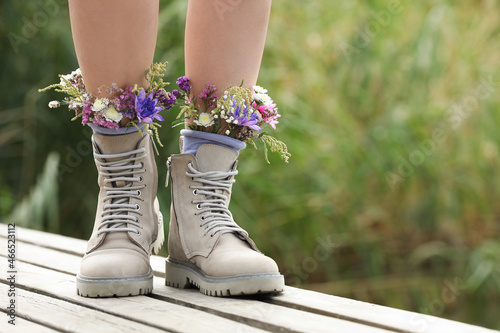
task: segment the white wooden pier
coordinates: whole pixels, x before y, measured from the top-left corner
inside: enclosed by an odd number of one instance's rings
[[[0,276],[0,289],[1,301],[0,332],[21,332],[25,333],[52,332],[149,332],[242,332],[350,332],[363,333],[390,332],[483,333],[496,331],[429,316],[305,290],[287,286],[285,292],[272,296],[225,298],[204,296],[195,289],[177,289],[164,286],[164,258],[154,255],[151,260],[155,273],[153,294],[143,296],[112,298],[84,298],[76,295],[75,276],[79,269],[80,261],[86,248],[86,241],[53,234],[16,227],[15,312],[15,326],[8,323],[9,281],[7,225],[0,223],[0,257],[2,272]]]

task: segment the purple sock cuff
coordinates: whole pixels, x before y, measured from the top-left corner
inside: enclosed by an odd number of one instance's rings
[[[215,144],[226,147],[238,152],[246,147],[245,143],[237,139],[232,138],[227,136],[206,132],[183,129],[180,133],[184,137],[183,146],[183,153],[187,153],[195,155],[199,146],[203,144]]]
[[[136,127],[135,126],[121,127],[117,129],[108,128],[92,124],[88,124],[88,126],[92,129],[94,133],[97,133],[103,135],[120,135],[133,133],[138,131]],[[140,130],[144,132],[144,129],[142,124],[137,124],[137,125],[140,129]]]

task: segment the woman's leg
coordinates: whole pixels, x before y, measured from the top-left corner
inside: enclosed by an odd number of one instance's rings
[[[193,93],[199,93],[207,82],[215,84],[218,89],[240,85],[243,79],[243,87],[250,88],[256,83],[263,53],[267,31],[271,5],[271,0],[227,0],[221,1],[189,0],[186,27],[185,44],[186,76],[190,79],[193,86]]]
[[[98,169],[100,190],[94,228],[88,244],[87,251],[82,261],[76,284],[78,294],[91,297],[139,295],[151,292],[153,285],[153,274],[149,262],[150,253],[157,253],[163,240],[162,218],[156,198],[157,174],[150,134],[142,136],[132,129],[118,132],[93,125],[94,133],[92,137],[96,165]],[[137,84],[146,88],[144,72],[152,62],[156,42],[159,0],[68,0],[75,48],[87,91],[95,96],[101,87],[100,97],[108,97],[106,89],[114,83],[119,87]]]
[[[169,259],[167,257],[166,284],[184,288],[191,283],[199,287],[201,291],[209,295],[222,296],[276,292],[283,291],[284,279],[274,261],[260,253],[246,232],[234,222],[228,208],[238,152],[244,145],[241,141],[223,135],[194,131],[184,131],[184,151],[195,155],[183,154],[171,156],[169,163],[170,170],[173,201],[169,235]],[[240,0],[223,1],[189,0],[186,29],[186,74],[191,81],[194,94],[200,93],[206,83],[214,84],[221,90],[230,86],[239,86],[243,80],[243,87],[250,88],[256,83],[264,47],[271,4],[271,0]]]
[[[101,96],[106,97],[105,89],[115,82],[119,87],[136,84],[145,87],[146,83],[143,72],[152,64],[156,41],[158,21],[159,0],[138,1],[134,0],[69,0],[69,7],[74,45],[80,67],[84,78],[87,91],[95,95],[99,88],[103,88]]]

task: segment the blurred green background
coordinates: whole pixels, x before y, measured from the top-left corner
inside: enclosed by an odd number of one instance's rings
[[[500,143],[499,82],[500,2],[495,0],[471,1],[295,1],[274,1],[259,84],[268,88],[283,114],[276,136],[287,143],[293,156],[289,165],[284,165],[275,155],[267,165],[262,152],[248,148],[242,153],[231,208],[238,222],[251,233],[262,251],[276,259],[289,284],[328,293],[499,329],[500,279],[500,184],[498,147]],[[57,75],[68,73],[78,67],[73,47],[66,1],[1,1],[0,164],[0,212],[2,222],[15,221],[20,225],[86,239],[92,230],[97,190],[96,173],[89,142],[90,130],[70,120],[73,115],[64,109],[48,109],[47,102],[63,97],[55,92],[39,94],[36,90],[58,80]],[[159,34],[155,61],[169,61],[168,79],[172,82],[183,73],[183,34],[187,1],[161,1]],[[165,144],[158,159],[161,184],[166,177],[165,161],[169,154],[178,152],[178,129],[168,130],[176,111],[169,113],[160,136]],[[164,215],[169,213],[169,190],[160,186],[159,195]]]

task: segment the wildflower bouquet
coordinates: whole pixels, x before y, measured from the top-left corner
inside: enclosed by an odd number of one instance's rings
[[[56,108],[65,103],[71,111],[75,111],[75,117],[71,120],[82,119],[82,126],[91,123],[103,127],[117,129],[124,126],[134,126],[138,128],[137,124],[143,124],[145,129],[148,133],[155,132],[158,143],[157,128],[162,126],[154,120],[162,121],[165,119],[158,113],[165,109],[170,109],[176,102],[176,96],[170,92],[166,92],[165,88],[169,83],[163,80],[166,63],[153,63],[144,75],[150,86],[146,89],[128,85],[123,89],[114,84],[106,89],[106,93],[116,97],[110,98],[94,96],[86,90],[80,68],[69,74],[60,76],[60,82],[39,90],[41,92],[51,89],[68,94],[62,101],[50,101],[49,107]]]
[[[266,161],[269,163],[267,154],[268,150],[278,153],[287,164],[291,155],[284,143],[271,136],[264,133],[262,128],[269,126],[275,129],[280,116],[277,106],[269,96],[266,89],[259,86],[254,86],[253,91],[239,86],[228,87],[220,97],[216,85],[207,84],[201,93],[197,96],[191,96],[192,87],[188,77],[183,76],[178,78],[176,82],[180,89],[171,91],[175,96],[184,98],[185,103],[180,112],[174,125],[186,122],[191,130],[204,131],[228,136],[251,144],[257,149],[254,139],[260,139],[264,145]]]

